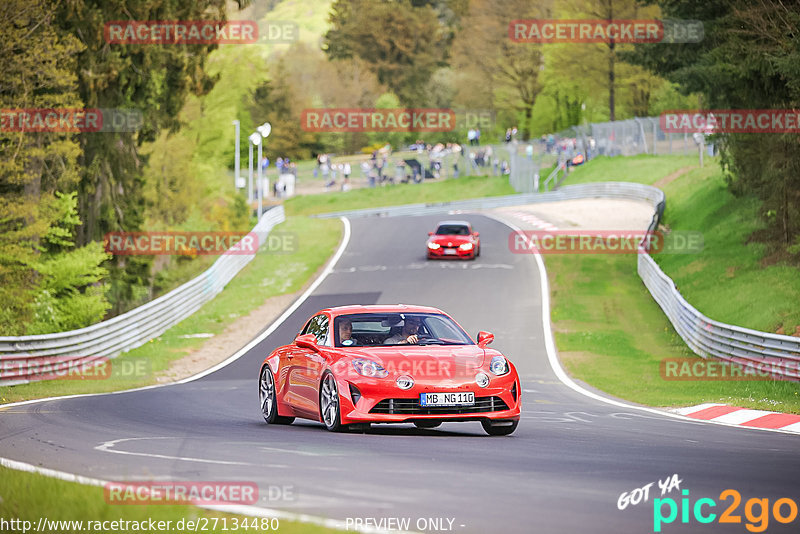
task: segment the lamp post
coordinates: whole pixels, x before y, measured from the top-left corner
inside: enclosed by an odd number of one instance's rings
[[[262,150],[263,142],[258,142],[258,190],[259,194],[258,199],[258,219],[260,220],[263,210],[263,203],[264,185],[262,177]],[[257,128],[257,134],[260,138],[260,140],[266,139],[269,135],[271,131],[271,124],[267,122]]]
[[[233,120],[232,123],[235,127],[235,162],[234,181],[235,191],[238,187],[238,183],[240,171],[240,120]]]
[[[249,165],[248,188],[248,202],[252,202],[253,198],[253,150],[254,136],[257,136],[257,134],[253,134],[248,137],[249,153]],[[260,142],[260,136],[257,141]]]
[[[262,139],[267,137],[271,131],[271,126],[269,122],[257,127],[257,132],[252,133],[248,138],[249,144],[249,157],[250,161],[249,172],[249,200],[252,201],[253,187],[252,181],[253,177],[253,145],[258,145],[257,178],[258,204],[258,218],[260,219],[263,209],[263,194],[262,171],[261,158],[262,160]]]

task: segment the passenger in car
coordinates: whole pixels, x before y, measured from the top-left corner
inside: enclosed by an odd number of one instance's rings
[[[352,346],[357,344],[357,340],[352,337],[352,320],[345,318],[339,319],[339,341],[340,345],[347,346]]]

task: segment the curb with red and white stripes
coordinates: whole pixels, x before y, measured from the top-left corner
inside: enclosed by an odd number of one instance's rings
[[[523,211],[510,211],[505,214],[511,216],[526,222],[539,230],[550,231],[554,231],[559,230],[557,226],[549,222],[544,220],[529,212]]]
[[[690,418],[718,423],[763,429],[780,430],[790,432],[800,433],[800,415],[750,409],[714,403],[708,403],[695,406],[671,410],[673,412]]]

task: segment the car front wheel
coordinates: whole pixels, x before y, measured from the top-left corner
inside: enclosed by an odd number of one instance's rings
[[[344,425],[341,424],[341,411],[339,394],[335,378],[331,372],[327,371],[322,379],[320,391],[320,417],[327,430],[334,432],[338,432],[344,430]]]

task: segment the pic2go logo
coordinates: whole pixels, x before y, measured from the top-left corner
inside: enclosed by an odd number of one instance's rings
[[[680,511],[681,523],[686,524],[691,522],[690,512],[698,523],[707,524],[715,521],[718,515],[710,511],[718,505],[712,498],[701,498],[691,506],[689,496],[689,490],[682,490],[683,497],[679,506],[673,498],[656,498],[653,502],[653,530],[657,533],[662,531],[662,525],[673,523],[677,518]],[[744,515],[748,522],[744,525],[748,531],[758,533],[763,532],[768,528],[770,515],[778,522],[784,524],[792,523],[798,516],[798,504],[790,498],[783,498],[775,500],[770,510],[770,500],[766,498],[751,498],[744,504]],[[732,502],[719,517],[718,523],[742,524],[742,517],[735,513],[743,498],[737,490],[727,489],[719,494],[719,501],[725,501],[731,497]]]

